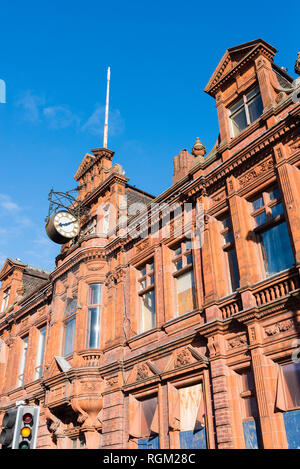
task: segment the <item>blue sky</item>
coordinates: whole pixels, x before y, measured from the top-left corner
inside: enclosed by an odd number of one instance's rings
[[[138,1],[66,0],[22,1],[0,2],[0,79],[5,80],[7,88],[7,104],[0,104],[0,148],[1,170],[0,205],[0,264],[8,257],[18,257],[27,263],[48,269],[54,268],[54,258],[60,249],[45,237],[44,222],[48,208],[47,194],[51,188],[62,191],[75,187],[73,176],[85,153],[102,145],[107,66],[111,65],[111,102],[108,147],[116,152],[114,161],[122,164],[131,183],[156,195],[164,190],[172,183],[173,157],[183,148],[191,149],[197,135],[210,151],[218,135],[217,117],[214,100],[202,91],[227,48],[261,37],[280,50],[275,59],[279,65],[288,67],[290,74],[294,76],[293,67],[299,47],[299,30],[292,17],[299,8],[296,2],[258,2],[211,2],[166,0]]]

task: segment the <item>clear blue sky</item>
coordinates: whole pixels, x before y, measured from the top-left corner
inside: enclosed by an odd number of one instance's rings
[[[69,190],[75,186],[73,176],[85,153],[102,145],[107,66],[111,65],[111,109],[108,147],[116,152],[115,161],[122,164],[131,183],[156,195],[171,185],[173,167],[172,158],[183,148],[191,149],[197,135],[210,151],[218,135],[217,118],[214,100],[202,91],[220,59],[227,48],[261,37],[279,49],[275,62],[288,68],[293,77],[293,67],[299,47],[299,28],[295,21],[299,7],[298,2],[231,1],[213,2],[165,0],[140,1],[102,0],[53,0],[35,1],[13,0],[0,3],[0,76],[7,84],[7,104],[0,104],[0,147],[1,169],[0,206],[0,263],[7,257],[18,257],[30,264],[50,269],[54,267],[54,258],[59,248],[48,240],[44,232],[44,221],[48,207],[47,195],[52,186],[56,190]]]

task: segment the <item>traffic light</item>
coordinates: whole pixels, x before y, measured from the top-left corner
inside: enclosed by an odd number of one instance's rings
[[[0,436],[0,442],[2,445],[2,449],[35,449],[39,419],[40,408],[37,406],[19,406],[18,408],[7,411],[4,417],[2,425],[4,428]]]
[[[40,410],[39,406],[19,406],[18,411],[17,422],[15,428],[15,436],[13,445],[13,449],[35,449],[39,420],[39,416]]]
[[[0,436],[0,444],[2,445],[2,449],[12,449],[13,445],[14,433],[15,429],[18,410],[19,409],[9,409],[5,414],[3,418],[2,425],[2,430]]]

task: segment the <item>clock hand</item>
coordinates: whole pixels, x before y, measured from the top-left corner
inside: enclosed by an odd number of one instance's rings
[[[58,225],[62,227],[63,226],[67,226],[71,224],[73,224],[73,222],[69,222],[65,223],[61,223]]]

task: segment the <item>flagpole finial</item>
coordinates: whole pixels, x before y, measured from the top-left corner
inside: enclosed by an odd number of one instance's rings
[[[107,84],[106,103],[105,116],[104,133],[103,148],[107,148],[108,136],[108,121],[109,105],[109,101],[110,81],[110,67],[108,67],[107,72]]]

